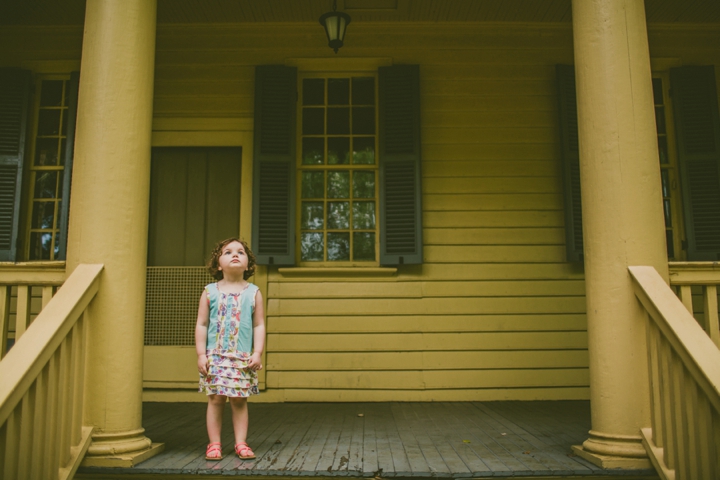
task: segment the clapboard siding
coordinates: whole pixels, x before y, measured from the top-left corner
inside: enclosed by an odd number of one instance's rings
[[[395,275],[372,277],[302,275],[270,270],[265,295],[268,300],[267,387],[282,392],[275,397],[290,401],[335,401],[565,399],[588,398],[587,345],[583,268],[564,261],[565,238],[554,65],[573,62],[571,24],[502,24],[354,22],[349,28],[345,46],[336,56],[327,46],[319,24],[159,25],[157,32],[154,117],[179,138],[188,130],[222,144],[251,122],[254,105],[254,65],[296,63],[298,58],[345,62],[354,57],[420,65],[421,103],[424,265],[400,267]],[[79,61],[83,27],[11,27],[0,30],[0,65],[19,66],[25,61]],[[720,64],[719,35],[714,27],[649,27],[650,55],[689,64]]]

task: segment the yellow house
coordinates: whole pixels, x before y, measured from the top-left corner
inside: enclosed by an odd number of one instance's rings
[[[701,472],[701,479],[720,476],[720,366],[717,290],[720,253],[720,121],[717,98],[720,85],[720,2],[709,0],[339,0],[336,8],[352,16],[343,47],[333,53],[316,18],[333,7],[327,0],[88,0],[84,2],[5,2],[0,9],[0,279],[2,351],[0,394],[0,459],[34,445],[27,419],[40,401],[68,409],[55,432],[61,437],[55,466],[70,476],[82,458],[148,457],[158,449],[142,431],[141,401],[198,401],[193,332],[198,295],[209,279],[202,266],[214,242],[237,234],[249,241],[261,264],[254,279],[266,297],[268,334],[260,402],[591,400],[593,428],[578,454],[604,467],[653,465],[661,472]]]

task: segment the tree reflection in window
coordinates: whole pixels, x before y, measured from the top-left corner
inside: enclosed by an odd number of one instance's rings
[[[376,123],[376,92],[375,77],[354,77],[350,78],[304,78],[301,83],[302,103],[300,118],[301,146],[299,158],[300,178],[299,226],[300,230],[300,256],[302,262],[330,262],[375,261],[377,230],[376,212],[377,194]]]

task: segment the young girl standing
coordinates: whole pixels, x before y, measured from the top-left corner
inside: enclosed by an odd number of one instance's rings
[[[253,459],[255,455],[246,442],[248,427],[247,397],[258,392],[257,371],[262,368],[261,357],[265,340],[264,310],[262,296],[257,286],[246,281],[255,273],[255,258],[245,242],[231,237],[217,244],[212,252],[208,267],[210,274],[218,281],[205,287],[200,299],[195,335],[196,348],[200,378],[199,390],[208,395],[207,424],[209,443],[206,450],[206,460],[218,460],[222,459],[221,436],[222,417],[226,400],[230,400],[235,438],[235,451],[241,459]]]

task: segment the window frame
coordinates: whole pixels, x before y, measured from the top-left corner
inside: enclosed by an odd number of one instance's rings
[[[37,73],[33,75],[28,136],[26,140],[26,158],[23,176],[23,189],[21,211],[23,211],[20,230],[21,234],[19,240],[22,244],[22,259],[32,262],[55,261],[64,260],[65,254],[61,247],[62,224],[61,217],[63,208],[61,202],[65,197],[69,198],[62,189],[70,183],[63,177],[71,175],[72,165],[72,159],[65,159],[64,165],[50,166],[36,166],[35,161],[39,124],[39,119],[41,108],[42,82],[64,80],[63,95],[63,104],[60,109],[66,113],[60,117],[66,122],[75,119],[75,115],[71,114],[70,95],[69,88],[72,81],[72,72],[65,73]],[[35,172],[52,171],[62,172],[62,182],[58,179],[59,185],[57,189],[59,196],[55,197],[55,207],[52,231],[53,235],[50,252],[52,258],[46,259],[31,259],[31,243],[32,233],[45,231],[49,229],[33,228],[32,223],[35,200]],[[61,123],[58,138],[65,137],[63,145],[67,145],[68,137],[65,123]],[[59,250],[55,256],[55,248]]]
[[[379,89],[378,70],[373,70],[347,70],[325,71],[299,70],[297,78],[298,84],[298,102],[296,128],[296,139],[297,145],[295,155],[296,180],[295,209],[295,242],[296,266],[301,268],[362,267],[380,267],[380,194],[379,123]],[[316,261],[302,260],[301,242],[302,234],[302,172],[311,170],[328,172],[334,170],[373,171],[375,175],[375,229],[375,261],[363,260],[334,261],[328,260]],[[310,78],[347,78],[351,80],[355,77],[373,77],[375,87],[375,131],[373,135],[375,142],[375,162],[371,165],[350,163],[346,164],[330,165],[326,163],[319,165],[302,165],[302,150],[303,80]],[[318,231],[323,233],[325,239],[328,231],[327,224],[327,209],[323,209],[325,218],[323,229]],[[353,230],[350,224],[350,250],[352,255],[353,235]],[[325,240],[323,252],[325,259],[327,256],[327,241]],[[324,133],[323,138],[330,138],[335,135]],[[329,203],[329,199],[325,197],[324,204]],[[347,137],[353,137],[352,133],[348,133]],[[348,201],[352,204],[352,198]]]

